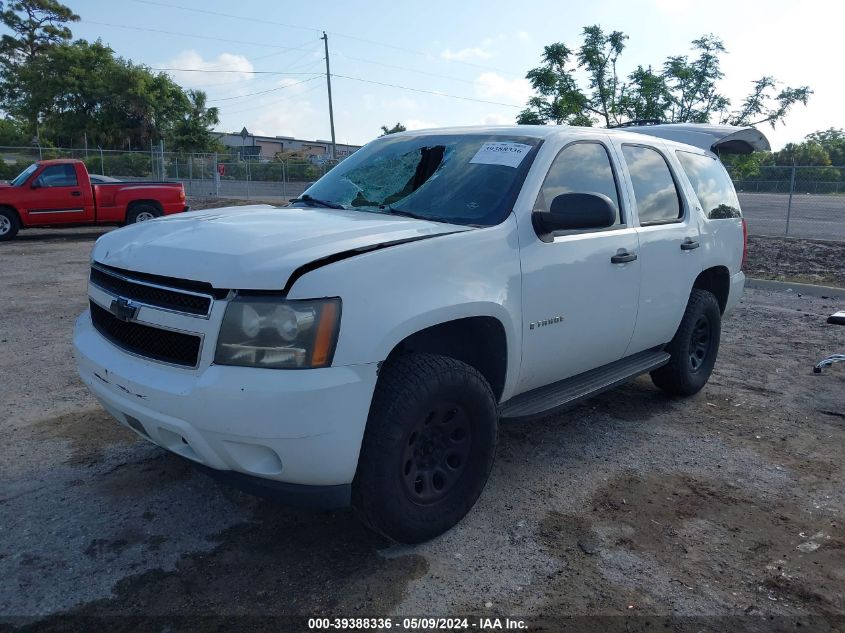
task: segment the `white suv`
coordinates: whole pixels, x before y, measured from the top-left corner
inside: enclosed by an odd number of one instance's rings
[[[659,388],[678,395],[694,394],[706,384],[717,357],[721,320],[742,296],[745,226],[731,181],[712,150],[742,152],[769,147],[757,130],[701,125],[634,125],[623,129],[529,126],[456,128],[400,133],[377,139],[340,164],[287,207],[254,206],[187,213],[127,227],[100,237],[93,251],[89,290],[90,308],[76,322],[74,337],[80,376],[113,417],[143,437],[242,486],[304,505],[331,507],[353,504],[370,527],[400,542],[418,542],[442,533],[461,519],[480,495],[492,466],[499,418],[540,417],[648,371]]]

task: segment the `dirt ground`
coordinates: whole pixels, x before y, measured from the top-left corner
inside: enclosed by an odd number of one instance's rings
[[[845,241],[831,241],[768,237],[749,236],[748,253],[745,270],[747,275],[758,278],[826,285],[845,288]]]
[[[828,314],[845,306],[845,294],[827,299],[751,290],[724,326],[722,347],[714,375],[702,393],[685,401],[666,398],[645,378],[591,400],[566,413],[535,422],[502,424],[495,468],[480,501],[462,523],[442,537],[416,547],[395,546],[361,528],[350,511],[323,513],[287,509],[228,488],[114,423],[78,381],[69,344],[73,321],[85,306],[88,257],[99,228],[28,232],[0,248],[0,612],[0,629],[22,626],[29,630],[306,630],[302,622],[287,616],[375,617],[388,615],[522,617],[531,631],[635,631],[680,630],[836,631],[845,628],[845,364],[814,375],[811,366],[827,354],[845,352],[845,327],[825,324]]]

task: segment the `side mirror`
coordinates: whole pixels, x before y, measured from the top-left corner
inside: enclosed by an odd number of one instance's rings
[[[617,215],[616,205],[607,196],[597,193],[566,193],[555,197],[552,201],[549,212],[533,212],[532,221],[537,232],[542,237],[548,235],[556,231],[598,229],[608,228],[615,223]]]
[[[40,180],[41,179],[36,179],[31,185],[31,189],[37,189],[42,187]]]

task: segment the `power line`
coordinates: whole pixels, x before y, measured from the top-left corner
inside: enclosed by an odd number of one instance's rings
[[[195,89],[212,90],[216,88],[237,85],[242,83],[243,79],[240,78],[233,81],[219,82],[196,85],[190,86]],[[289,67],[292,70],[298,68],[304,71],[309,71],[313,66],[323,63],[322,58],[318,60],[313,60],[305,64],[297,66],[293,61]],[[276,78],[270,74],[265,76],[256,78],[251,80],[251,83],[259,84],[272,80]],[[318,51],[308,51],[308,54],[312,54]],[[301,57],[297,59],[303,59]]]
[[[295,47],[289,47],[176,32],[140,27],[114,24],[85,20],[90,24],[202,39],[274,48],[289,51],[299,50],[305,46],[307,42]],[[451,94],[338,74],[333,74],[335,77],[419,93],[467,101],[516,108],[520,108],[517,105]],[[237,19],[292,28],[320,32],[313,28],[230,14],[208,10],[169,4],[152,0],[131,0],[137,3],[177,9],[232,19]],[[150,68],[162,72],[220,73],[229,73],[276,76],[281,75],[315,75],[309,72],[238,70],[215,68],[169,68]],[[471,81],[424,71],[419,71],[352,56],[344,56],[349,59],[429,76],[467,83]],[[395,49],[414,54],[430,57],[428,53],[364,38],[334,32],[333,35]],[[209,100],[216,102],[242,98],[274,92],[295,85],[311,81],[317,77],[311,77],[306,80],[267,90],[232,97]],[[462,60],[445,60],[470,66],[499,71],[495,68],[463,61]],[[272,53],[255,59],[262,59],[278,53]],[[298,61],[310,53],[306,52]]]
[[[290,47],[239,40],[200,35],[181,32],[177,32],[151,28],[116,24],[89,20],[85,20],[84,23],[115,28],[146,32],[199,39],[253,46],[278,49],[288,51],[297,50],[302,47]]]
[[[342,74],[332,73],[332,77],[341,78],[371,84],[438,96],[472,102],[482,103],[514,108],[518,108],[523,107],[516,105],[507,103],[481,99],[476,98],[417,88],[345,75]],[[229,71],[223,70],[217,71],[201,69],[157,68],[153,68],[150,70],[163,71],[210,73],[218,73],[231,72],[249,74],[284,75],[313,75],[316,73],[312,73],[301,72],[293,73],[273,71]],[[317,77],[312,77],[300,83],[314,79]]]
[[[309,78],[299,81],[274,88],[266,90],[235,96],[207,100],[211,103],[212,102],[226,101],[259,95],[275,92],[281,90],[312,81],[321,77],[321,73]]]
[[[421,93],[467,101],[496,105],[515,108],[519,108],[522,106],[500,102],[478,99],[470,97],[449,94],[437,91],[427,90],[400,85],[354,77],[333,73],[334,77],[342,78],[360,82],[395,88]]]
[[[256,61],[265,59],[279,55],[282,55],[296,51],[314,43],[310,40],[305,42],[304,42],[298,46],[285,50],[281,50],[259,56],[246,59],[246,61],[251,64]],[[306,53],[298,57],[293,61],[289,63],[291,70],[295,64],[314,51],[306,51]],[[224,69],[225,65],[221,63],[220,65],[208,67],[210,69]]]
[[[272,102],[261,104],[238,110],[225,110],[225,115],[229,116],[259,109],[265,109],[287,101],[295,97],[300,97],[313,91],[321,88],[322,84],[316,84],[308,89],[294,95],[290,95],[274,101]]]
[[[150,0],[131,0],[137,3],[187,11],[232,19],[237,19],[247,21],[286,27],[287,28],[312,31],[319,33],[321,29],[272,21],[225,13],[192,7],[188,7]]]
[[[387,64],[373,60],[346,55],[346,54],[342,52],[338,54],[345,59],[367,63],[387,68],[399,70],[433,77],[443,79],[469,84],[473,84],[473,81],[455,77],[413,69],[395,65]]]
[[[209,69],[187,68],[163,67],[151,67],[150,70],[162,72],[183,72],[206,73],[225,73],[274,75],[308,75],[314,73],[305,72],[266,71],[225,69]]]
[[[254,18],[246,16],[226,13],[150,0],[130,0],[133,2],[143,4],[204,14],[262,24],[278,26],[294,29],[312,31],[320,33],[322,29],[274,21],[261,18]],[[430,53],[375,40],[333,31],[327,31],[330,35],[376,45],[428,58],[433,57]],[[490,66],[454,59],[440,58],[444,61],[481,69],[504,73],[501,69]]]

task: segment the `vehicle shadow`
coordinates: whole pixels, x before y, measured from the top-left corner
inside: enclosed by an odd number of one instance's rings
[[[106,229],[83,231],[74,231],[70,232],[61,230],[32,232],[29,230],[22,230],[10,243],[23,242],[64,242],[93,241],[116,227],[110,227]]]
[[[204,613],[211,617],[210,626],[220,614],[284,617],[358,612],[387,613],[400,602],[409,583],[427,574],[430,563],[415,547],[399,547],[367,529],[350,509],[327,511],[296,509],[245,493],[211,477],[180,457],[158,450],[147,460],[126,464],[100,477],[88,494],[97,505],[124,503],[128,494],[133,503],[114,515],[120,525],[114,534],[97,534],[85,553],[93,570],[106,562],[123,570],[122,578],[114,586],[111,597],[96,600],[37,623],[39,630],[83,630],[102,615],[170,617],[180,613]],[[494,469],[486,494],[493,499],[480,513],[498,513],[510,503],[512,481],[532,480],[533,458],[544,445],[575,445],[573,457],[606,449],[591,428],[588,411],[602,418],[601,428],[626,423],[633,418],[643,421],[671,404],[667,397],[642,381],[590,400],[573,409],[542,420],[502,424],[497,455],[500,466]],[[138,552],[153,557],[162,546],[182,553],[174,567],[138,570]],[[209,507],[233,519],[225,529],[203,527],[198,520]],[[214,545],[211,550],[195,551],[185,535],[199,531]],[[149,508],[168,507],[168,517],[161,522]],[[127,534],[138,536],[127,545]]]

